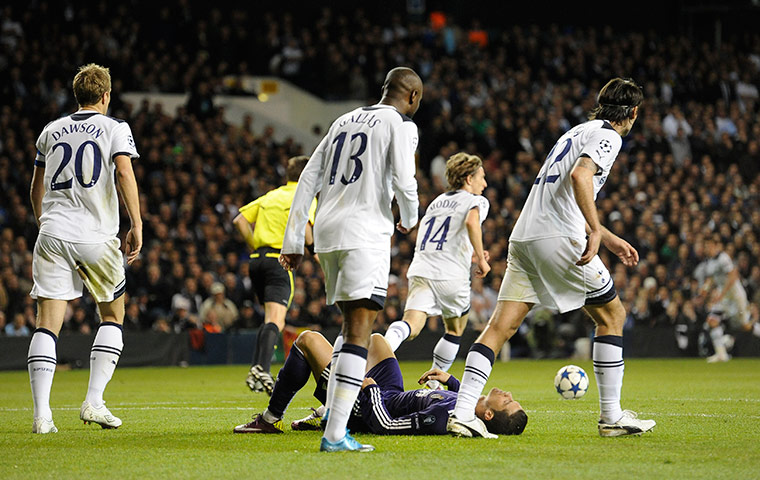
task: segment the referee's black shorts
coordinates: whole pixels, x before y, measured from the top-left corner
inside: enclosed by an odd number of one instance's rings
[[[250,258],[250,276],[254,290],[260,303],[273,302],[289,307],[293,297],[294,285],[293,273],[284,269],[279,263],[278,259],[280,254],[279,250],[268,247],[261,247],[254,252]]]

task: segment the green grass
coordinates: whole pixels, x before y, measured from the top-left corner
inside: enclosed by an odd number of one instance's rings
[[[29,478],[261,478],[265,479],[354,478],[501,478],[674,478],[747,479],[760,477],[760,359],[736,359],[728,363],[708,365],[702,360],[627,360],[622,405],[658,422],[653,433],[641,437],[602,439],[597,434],[598,398],[593,378],[588,394],[580,400],[564,401],[552,390],[555,371],[569,361],[553,360],[496,363],[489,385],[508,387],[530,415],[524,435],[491,440],[442,437],[386,437],[359,435],[359,440],[376,445],[376,452],[365,454],[319,454],[319,432],[286,432],[282,435],[232,435],[232,428],[266,406],[268,396],[251,394],[244,385],[246,366],[118,369],[106,393],[109,408],[125,422],[117,431],[82,425],[77,413],[87,386],[88,370],[58,371],[53,385],[52,406],[59,434],[31,435],[32,412],[28,377],[25,371],[0,372],[0,479]],[[285,422],[304,416],[312,405],[313,379],[291,404]],[[425,370],[429,363],[402,363],[407,388],[414,388],[416,376]],[[464,365],[460,360],[450,371],[459,377]],[[590,362],[577,362],[590,373]]]

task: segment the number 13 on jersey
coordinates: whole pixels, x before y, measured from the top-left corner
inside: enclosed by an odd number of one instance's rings
[[[348,185],[357,181],[363,170],[363,165],[360,157],[365,152],[367,145],[367,133],[359,132],[350,136],[350,147],[352,150],[356,147],[355,153],[349,153],[349,160],[354,161],[354,168],[353,172],[347,180],[345,174],[341,176],[340,182],[344,185]],[[336,146],[331,166],[329,184],[333,185],[336,177],[345,141],[347,136],[347,132],[343,132],[336,136],[333,142]]]

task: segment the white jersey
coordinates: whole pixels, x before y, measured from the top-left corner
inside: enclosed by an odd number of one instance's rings
[[[395,195],[399,208],[402,225],[408,229],[416,225],[418,217],[417,183],[414,176],[416,167],[414,155],[418,142],[418,129],[409,117],[401,114],[392,106],[378,104],[357,109],[343,115],[336,120],[315,150],[301,174],[289,215],[283,244],[282,253],[303,253],[305,223],[308,217],[308,208],[316,194],[320,193],[314,225],[314,243],[316,253],[365,248],[389,249],[395,223],[390,205]]]
[[[40,219],[40,233],[63,240],[78,243],[101,243],[117,237],[119,229],[119,207],[116,187],[114,158],[119,155],[139,158],[129,125],[125,122],[90,110],[81,110],[73,114],[63,117],[48,124],[38,138],[35,165],[44,168],[44,182],[45,188]]]
[[[574,127],[561,136],[547,157],[535,181],[510,237],[513,241],[525,241],[553,237],[571,237],[584,240],[586,234],[585,227],[586,221],[575,199],[570,175],[579,157],[588,156],[597,165],[598,170],[594,178],[594,200],[608,177],[609,173],[622,145],[622,138],[606,120],[591,120]]]
[[[417,237],[414,257],[407,273],[408,277],[416,276],[436,280],[450,280],[454,279],[466,281],[470,280],[470,270],[474,248],[471,244],[465,222],[470,210],[478,207],[481,225],[488,214],[489,202],[485,197],[462,190],[440,194],[428,207],[421,221]]]
[[[707,259],[700,263],[696,268],[694,274],[701,286],[710,280],[716,288],[723,288],[727,280],[728,274],[735,268],[731,259],[727,253],[721,252],[716,257]],[[735,283],[740,285],[740,282]]]

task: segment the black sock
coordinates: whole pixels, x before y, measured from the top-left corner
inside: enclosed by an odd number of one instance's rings
[[[268,407],[269,412],[279,418],[282,418],[287,407],[297,392],[307,384],[311,373],[310,367],[301,351],[294,345],[291,349],[289,354],[283,366],[279,371]]]
[[[276,324],[272,323],[266,323],[259,329],[257,343],[257,350],[254,358],[253,365],[260,365],[266,372],[270,371],[273,352],[280,333]]]

